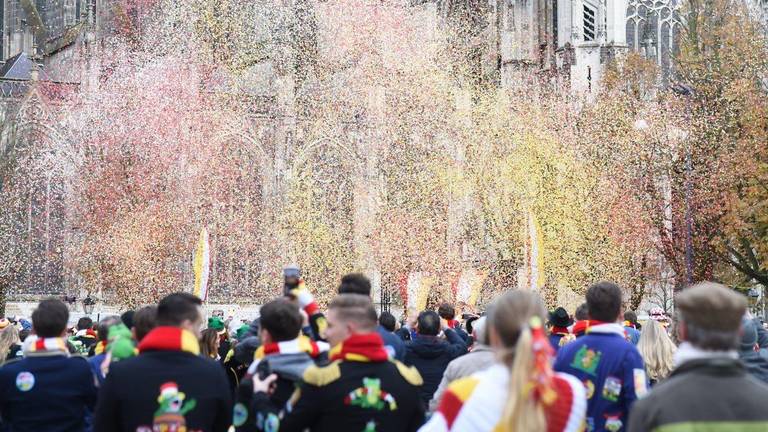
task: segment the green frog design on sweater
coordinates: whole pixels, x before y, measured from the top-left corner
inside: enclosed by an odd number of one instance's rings
[[[160,394],[158,398],[159,407],[155,412],[153,422],[153,432],[187,432],[186,420],[184,416],[195,408],[196,404],[196,399],[191,399],[185,403],[186,395],[178,390],[178,385],[174,382],[167,382],[160,386]]]

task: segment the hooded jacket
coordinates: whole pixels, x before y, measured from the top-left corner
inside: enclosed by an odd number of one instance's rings
[[[424,383],[420,390],[420,396],[426,409],[441,381],[444,373],[449,363],[456,358],[467,353],[467,346],[454,330],[446,329],[444,332],[446,340],[431,336],[418,335],[415,339],[406,344],[405,364],[413,366],[419,371]]]
[[[94,417],[94,432],[134,432],[138,430],[183,430],[207,432],[226,432],[231,424],[232,399],[226,376],[221,365],[213,360],[200,357],[198,339],[190,332],[174,327],[156,327],[139,344],[140,355],[112,365],[100,393]]]
[[[768,387],[749,375],[742,364],[736,358],[720,357],[694,359],[685,361],[672,372],[669,378],[655,387],[649,395],[635,404],[631,413],[629,427],[630,432],[695,431],[768,431],[768,412],[765,408],[765,404],[768,399]]]

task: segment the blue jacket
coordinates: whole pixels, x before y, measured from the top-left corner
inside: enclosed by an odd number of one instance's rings
[[[422,376],[423,384],[419,389],[421,398],[426,408],[438,387],[448,363],[467,352],[467,346],[454,330],[447,329],[444,331],[446,342],[438,337],[417,335],[416,338],[406,344],[405,363],[414,366]]]
[[[106,354],[99,354],[92,357],[88,358],[88,362],[95,377],[97,381],[99,386],[103,385],[105,378],[101,370],[101,365],[106,358]]]
[[[633,403],[647,391],[648,385],[642,359],[635,346],[626,340],[623,334],[623,327],[617,324],[604,324],[591,327],[586,335],[560,348],[554,366],[555,371],[571,374],[583,382],[587,390],[588,405],[587,410],[587,431],[606,431],[613,432],[626,431],[629,411]]]
[[[379,326],[377,330],[383,340],[385,348],[389,353],[391,357],[399,361],[403,361],[405,353],[405,344],[401,338],[393,333],[390,332],[381,326]]]
[[[625,326],[624,328],[629,339],[633,345],[637,345],[639,341],[641,333],[636,329],[633,327],[629,326]]]
[[[92,373],[87,361],[81,357],[69,357],[62,355],[50,355],[46,356],[30,356],[18,361],[7,364],[0,369],[0,414],[3,420],[3,425],[8,432],[21,431],[53,432],[58,431],[82,431],[86,428],[85,417],[86,409],[92,409],[96,400],[96,390]]]

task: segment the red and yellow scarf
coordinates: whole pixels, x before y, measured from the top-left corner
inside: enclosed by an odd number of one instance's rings
[[[182,351],[194,354],[199,356],[200,350],[199,343],[197,337],[189,331],[176,327],[161,326],[154,329],[142,339],[138,347],[140,353],[148,351]]]
[[[39,338],[35,335],[30,335],[24,342],[22,348],[25,357],[30,356],[43,356],[60,355],[69,356],[69,351],[66,342],[63,338]]]
[[[570,332],[567,327],[565,327],[553,326],[550,331],[550,334],[555,335],[566,335],[570,334]]]
[[[598,320],[582,320],[576,322],[573,327],[572,332],[575,335],[580,335],[584,334],[588,331],[590,327],[603,324],[609,324]]]
[[[388,353],[384,347],[383,341],[381,337],[378,333],[368,333],[364,334],[357,334],[351,336],[340,344],[332,348],[330,352],[330,360],[340,360],[366,362],[381,362],[388,361]]]

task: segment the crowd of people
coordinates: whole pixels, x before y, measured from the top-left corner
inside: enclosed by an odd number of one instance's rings
[[[689,287],[677,296],[675,320],[656,310],[642,323],[634,312],[622,310],[622,290],[616,284],[600,281],[587,289],[585,302],[571,314],[562,306],[549,313],[537,292],[512,289],[495,299],[482,314],[459,314],[453,304],[443,303],[436,310],[408,311],[401,321],[389,312],[378,314],[371,301],[371,282],[359,273],[342,277],[336,297],[322,311],[302,279],[298,267],[284,269],[284,295],[262,306],[256,319],[238,324],[217,315],[204,319],[201,299],[184,292],[169,294],[156,304],[94,322],[87,316],[68,329],[69,309],[60,299],[43,299],[28,320],[0,318],[0,431],[193,432],[306,431],[372,432],[393,431],[501,431],[505,432],[628,431],[768,431],[768,333],[760,322],[748,315],[746,297],[724,286],[708,282]]]

